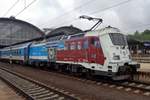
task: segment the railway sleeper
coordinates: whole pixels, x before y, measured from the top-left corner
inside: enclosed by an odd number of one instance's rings
[[[30,92],[30,91],[27,93],[31,93],[29,94],[34,95],[35,93],[35,95],[39,93],[43,93],[46,92],[44,93],[49,92],[49,90],[41,89],[39,90],[34,91]]]
[[[22,85],[23,83],[20,84],[20,85],[23,89],[27,89],[38,88],[39,86],[34,84],[30,84]]]
[[[38,99],[42,99],[52,96],[50,93],[48,93],[44,94],[35,96],[33,96],[33,98]]]
[[[27,92],[31,94],[43,91],[45,91],[45,89],[40,87],[41,88],[36,88],[24,90]]]
[[[33,94],[30,95],[32,96],[36,96],[46,94],[50,92],[49,90],[45,90],[45,91],[38,92]]]
[[[50,97],[55,94],[52,92],[50,92],[48,93],[35,96],[33,97],[37,99],[41,99],[44,98],[42,99],[49,97]]]
[[[57,94],[52,95],[47,97],[46,96],[44,100],[56,100],[54,99],[58,100],[56,99],[60,96]],[[42,100],[43,100],[43,99],[42,98]]]

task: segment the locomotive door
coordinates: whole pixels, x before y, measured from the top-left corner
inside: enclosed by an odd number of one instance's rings
[[[89,51],[90,57],[89,55],[91,62],[96,63],[102,64],[103,66],[104,62],[104,57],[102,49],[100,43],[99,39],[97,37],[91,38],[90,43],[90,53]]]
[[[48,51],[48,58],[50,62],[55,62],[56,60],[56,49],[54,48],[49,48]]]

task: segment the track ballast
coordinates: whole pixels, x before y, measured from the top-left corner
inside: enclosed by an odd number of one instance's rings
[[[66,94],[62,92],[49,87],[44,84],[28,78],[26,77],[24,77],[16,73],[12,72],[9,70],[2,68],[0,68],[0,76],[2,80],[3,80],[11,86],[18,92],[22,95],[28,99],[26,100],[78,100],[77,98],[68,94]]]

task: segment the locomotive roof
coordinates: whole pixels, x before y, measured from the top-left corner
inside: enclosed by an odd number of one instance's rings
[[[71,26],[63,26],[65,27],[60,27],[55,29],[47,34],[47,37],[55,36],[62,35],[70,35],[78,33],[82,33],[83,31],[81,29]]]
[[[98,30],[95,30],[87,32],[86,36],[91,36],[104,35],[107,33],[121,33],[121,31],[117,28],[109,26]]]

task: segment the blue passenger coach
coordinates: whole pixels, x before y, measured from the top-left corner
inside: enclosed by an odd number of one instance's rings
[[[11,60],[12,62],[23,63],[27,63],[27,62],[29,59],[29,54],[28,56],[29,50],[29,46],[32,44],[30,43],[24,43],[26,44],[22,44],[9,47],[1,49],[0,51],[1,53],[1,59],[6,60]]]
[[[10,48],[8,47],[0,50],[0,55],[1,59],[5,60],[10,58]]]

